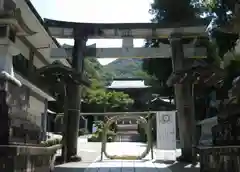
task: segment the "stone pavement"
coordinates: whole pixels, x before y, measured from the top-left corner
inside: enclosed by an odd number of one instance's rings
[[[83,162],[67,163],[62,165],[56,166],[54,172],[199,172],[199,169],[194,166],[190,164],[173,163],[173,162],[168,164],[158,160],[156,154],[154,154],[154,160],[151,159],[151,155],[150,153],[142,160],[110,160],[104,157],[103,161],[100,161],[100,156],[96,158],[94,162]],[[146,149],[146,145],[142,143],[125,142],[119,143],[107,143],[107,150],[108,154],[113,155],[124,156],[129,155],[134,156],[138,155]]]
[[[200,172],[199,166],[197,165],[178,163],[166,164],[162,162],[160,162],[149,160],[137,160],[133,161],[129,160],[103,160],[105,161],[100,161],[89,164],[79,162],[77,163],[69,163],[55,168],[54,172]]]
[[[82,157],[82,161],[85,163],[89,164],[95,161],[100,156],[101,148],[101,143],[99,142],[88,142],[87,140],[87,136],[80,136],[78,139],[78,151],[77,149],[78,155]],[[58,150],[57,153],[57,155],[61,156],[61,150]]]
[[[167,168],[168,167],[164,164],[156,164],[149,160],[137,160],[133,161],[127,160],[107,160],[100,162],[96,162],[90,165],[84,172],[171,172],[171,170]]]

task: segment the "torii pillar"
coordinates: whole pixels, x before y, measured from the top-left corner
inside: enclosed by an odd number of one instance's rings
[[[182,154],[180,158],[179,156],[179,160],[190,162],[194,161],[196,156],[194,150],[193,152],[193,147],[194,129],[193,125],[195,125],[193,121],[194,121],[194,104],[192,92],[192,88],[191,84],[185,83],[183,84],[178,84],[174,85],[175,96],[176,108],[177,108],[178,122],[180,138],[180,142],[182,151]],[[184,67],[184,55],[182,39],[182,35],[179,33],[175,33],[171,35],[170,35],[169,39],[172,51],[172,60],[173,72],[175,72],[183,69]]]
[[[81,158],[77,156],[77,150],[78,136],[81,107],[81,103],[82,87],[81,85],[69,84],[67,89],[68,99],[68,115],[67,136],[67,161],[76,161]],[[77,72],[83,74],[84,70],[84,53],[86,49],[86,45],[87,37],[86,33],[83,32],[83,29],[79,28],[74,28],[74,44],[72,56],[73,58],[72,62],[72,66],[76,71]]]

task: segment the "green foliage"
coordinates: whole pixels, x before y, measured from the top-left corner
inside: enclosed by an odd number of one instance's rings
[[[98,59],[92,58],[88,58],[84,60],[84,67],[88,77],[91,79],[99,80],[103,82],[104,83],[106,79],[112,78],[112,74],[106,71],[103,67],[97,60]]]
[[[108,110],[116,109],[117,108],[123,110],[129,109],[127,108],[132,105],[134,101],[126,94],[122,92],[108,91],[104,88],[107,82],[107,80],[112,79],[113,74],[112,76],[111,72],[104,69],[102,65],[95,59],[85,59],[85,69],[87,74],[91,81],[91,85],[90,88],[84,88],[83,98],[85,103],[92,106],[92,107],[104,112]]]
[[[237,2],[237,0],[204,0],[200,2],[203,4],[201,5],[205,7],[205,11],[207,11],[211,13],[213,13],[217,15],[218,19],[217,19],[219,24],[222,24],[228,22],[230,19],[231,21],[232,16],[229,12],[228,14],[229,11],[234,11],[235,5]]]
[[[218,4],[218,0],[203,0],[203,5],[207,8],[212,9],[216,8]]]
[[[90,133],[89,132],[87,129],[83,128],[81,128],[80,130],[79,128],[78,135],[79,136],[85,135]]]
[[[62,139],[54,138],[53,139],[49,139],[45,141],[42,141],[40,145],[47,147],[49,147],[57,145],[62,144]]]
[[[232,10],[237,0],[228,1],[216,0],[185,0],[177,2],[173,0],[164,1],[154,0],[151,7],[150,12],[153,16],[152,22],[165,23],[171,23],[189,20],[193,20],[197,17],[204,13],[212,23],[218,27],[213,27],[209,31],[210,35],[209,39],[201,40],[201,45],[207,46],[207,62],[219,66],[225,54],[230,51],[234,50],[238,38],[238,34],[230,33],[225,33],[221,31],[220,27],[225,24],[230,20],[232,16],[227,13],[230,10]],[[155,76],[158,80],[160,85],[162,85],[164,89],[163,90],[167,89],[165,83],[167,79],[170,75],[172,71],[172,66],[171,59],[144,59],[143,64],[143,69],[150,75]],[[145,47],[159,47],[159,43],[169,44],[168,40],[156,39],[151,40],[147,40]],[[169,90],[169,94],[174,92]],[[162,91],[165,93],[167,91]]]
[[[152,86],[158,84],[157,81],[157,77],[153,76],[155,75],[150,75],[142,69],[143,61],[142,59],[134,58],[130,59],[118,59],[111,63],[105,66],[104,65],[104,70],[106,70],[106,72],[112,73],[114,78],[138,78],[144,80],[144,81],[146,85],[150,85]]]
[[[102,109],[104,112],[108,110],[108,111],[116,108],[124,110],[128,109],[134,102],[129,96],[129,95],[122,92],[110,91],[108,91],[102,88],[94,89],[89,88],[88,93],[84,100],[86,102],[84,103],[95,105],[101,105]]]
[[[212,23],[211,24],[213,27],[209,30],[210,36],[210,37],[216,44],[218,51],[218,55],[222,58],[229,51],[230,51],[234,50],[237,41],[239,37],[239,34],[232,32],[231,28],[234,28],[235,23],[233,21],[233,16],[237,16],[238,18],[238,14],[234,14],[235,12],[235,5],[238,4],[237,0],[226,0],[228,1],[222,0],[205,0],[203,1],[202,2],[203,6],[205,6],[205,13],[207,12],[211,15],[212,19]],[[216,27],[213,26],[215,25]]]
[[[195,10],[193,7],[192,1],[190,0],[183,0],[179,1],[169,0],[154,0],[151,6],[150,13],[155,17],[151,20],[154,22],[158,22],[163,20],[165,21],[178,22],[183,20],[187,20],[191,19],[195,17]]]
[[[140,71],[136,71],[135,74],[135,75],[144,80],[145,84],[147,85],[151,85],[158,80],[157,79],[155,76],[156,75],[150,75],[144,71],[142,70],[138,70]]]
[[[152,59],[144,59],[144,62],[142,67],[145,72],[149,75],[153,77],[152,81],[151,79],[152,92],[155,94],[159,94],[162,96],[172,96],[173,94],[173,89],[168,87],[166,84],[166,82],[169,76],[171,75],[172,71],[172,64],[171,59],[167,59],[163,58],[162,59],[158,58]]]
[[[106,72],[112,73],[113,77],[116,78],[136,78],[144,80],[145,84],[146,85],[150,85],[151,87],[151,91],[155,93],[156,92],[159,90],[159,86],[161,86],[161,84],[159,84],[158,78],[153,74],[149,74],[145,71],[144,71],[142,66],[144,65],[143,61],[145,61],[145,60],[137,58],[127,59],[124,58],[124,59],[119,58],[113,62],[103,67]],[[159,67],[161,68],[165,67],[163,63],[163,67]]]
[[[103,139],[102,138],[104,127],[104,122],[102,121],[95,121],[94,124],[95,125],[97,129],[88,140],[88,141],[93,142],[99,142]],[[109,142],[114,140],[114,139],[116,135],[116,134],[113,130],[115,129],[110,130],[110,128],[107,132],[107,139]]]
[[[196,13],[196,9],[195,9],[192,1],[190,0],[175,1],[171,0],[166,1],[166,0],[161,1],[157,0],[154,0],[151,6],[150,12],[153,16],[152,22],[163,23],[161,22],[171,23],[189,20],[189,21],[195,19]],[[156,59],[152,58],[154,59],[144,59],[143,64],[143,70],[144,70],[150,75],[154,76],[158,79],[159,83],[158,84],[162,86],[163,89],[166,88],[166,84],[165,84],[169,76],[171,75],[172,71],[172,64],[171,59]],[[169,41],[166,39],[154,39],[152,40],[147,40],[145,46],[148,47],[159,47],[160,43],[169,44]],[[172,91],[169,90],[170,95]]]

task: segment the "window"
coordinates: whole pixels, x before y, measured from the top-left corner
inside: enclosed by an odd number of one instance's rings
[[[27,59],[21,54],[20,54],[16,56],[13,56],[13,64],[14,70],[15,70],[21,74],[26,77],[28,76],[28,59]]]
[[[41,89],[48,93],[50,92],[45,88],[48,84],[41,78],[39,74],[37,74],[37,70],[36,66],[33,66],[33,68],[30,74],[30,75],[34,75],[30,77],[29,74],[29,60],[25,58],[22,54],[20,54],[18,55],[13,57],[13,66],[14,70],[20,74],[24,77],[28,79],[31,83],[37,86]]]

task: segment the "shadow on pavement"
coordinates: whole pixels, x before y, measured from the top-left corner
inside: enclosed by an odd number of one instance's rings
[[[82,167],[80,168],[55,168],[53,172],[83,172],[87,169]]]
[[[156,172],[156,168],[146,167],[115,167],[97,167],[91,168],[92,167],[88,168],[63,168],[55,169],[54,172],[101,172],[128,172],[132,171],[139,172],[137,171],[146,172]],[[158,168],[157,170],[160,172],[172,172],[169,169],[165,168]]]
[[[78,162],[71,162],[73,163],[68,163],[56,166],[55,167],[53,172],[84,172],[84,170],[86,170],[91,163],[89,162],[90,163]]]
[[[173,172],[200,172],[200,168],[199,164],[192,164],[180,162],[164,161],[156,161],[153,163],[156,163],[167,164],[168,168]]]

